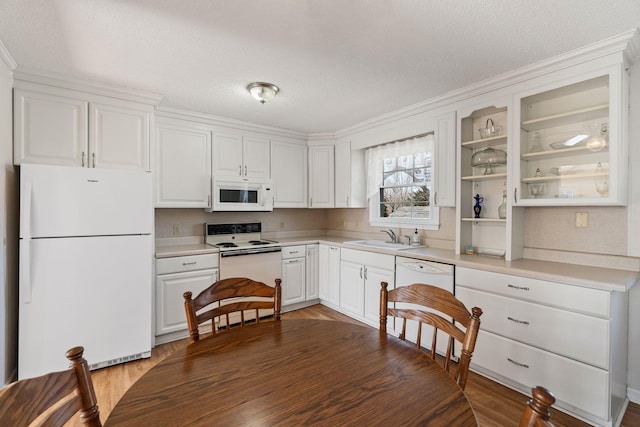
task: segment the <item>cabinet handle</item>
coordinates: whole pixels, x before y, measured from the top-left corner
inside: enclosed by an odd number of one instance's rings
[[[438,194],[436,191],[434,194],[434,206],[437,206],[438,205],[437,198]]]
[[[363,276],[363,267],[361,267],[360,270],[360,277],[362,280]]]
[[[350,199],[348,195],[346,201],[346,206],[349,207],[350,207]]]
[[[528,369],[529,367],[529,365],[527,364],[517,362],[510,358],[507,358],[507,360],[513,364],[517,365],[515,366],[523,367]]]
[[[513,289],[520,290],[528,291],[531,289],[528,287],[523,287],[510,284],[507,284],[508,287]]]
[[[299,251],[290,251],[290,254],[295,254],[299,253]]]
[[[81,159],[81,164],[83,168],[85,165],[85,152],[82,152]]]
[[[525,325],[529,325],[530,323],[531,322],[527,321],[515,319],[511,317],[507,317],[507,319],[513,322]]]
[[[183,262],[182,264],[183,266],[196,265],[197,263],[197,261],[193,261],[195,262]]]
[[[514,203],[517,203],[518,202],[517,195],[517,188],[515,188],[514,191]]]
[[[96,160],[95,153],[92,153],[92,160],[93,166],[91,167],[95,168],[96,166]]]
[[[242,165],[239,165],[239,176],[242,176]]]
[[[245,164],[245,171],[244,175],[247,176],[248,172],[247,166]]]
[[[330,247],[330,250],[336,251],[338,248],[336,247]]]
[[[364,276],[365,280],[368,280],[368,270],[366,266],[364,268]]]

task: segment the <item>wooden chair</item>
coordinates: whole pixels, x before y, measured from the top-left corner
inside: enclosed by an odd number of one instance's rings
[[[84,347],[74,347],[66,352],[66,356],[70,361],[70,368],[65,371],[50,373],[39,377],[20,380],[9,385],[0,392],[0,425],[9,426],[27,426],[31,425],[44,426],[61,426],[79,412],[81,422],[85,425],[95,427],[101,426],[95,393],[87,361],[83,357]]]
[[[214,335],[224,330],[217,330],[215,323],[216,318],[223,316],[226,321],[224,331],[228,330],[236,326],[243,326],[247,323],[245,319],[245,310],[255,311],[255,317],[251,319],[257,323],[261,322],[258,310],[273,309],[273,320],[280,320],[281,302],[281,279],[275,279],[275,288],[248,278],[227,278],[215,282],[193,299],[190,291],[184,293],[184,303],[190,336],[192,342],[198,341],[200,337],[198,328],[201,324],[211,320],[212,331]],[[230,313],[239,313],[240,319],[237,325],[230,323]],[[219,303],[213,308],[200,314],[196,312],[214,303]]]
[[[436,360],[437,330],[442,331],[449,335],[447,349],[444,360],[444,369],[449,373],[454,339],[462,344],[460,359],[454,378],[460,387],[464,390],[468,374],[470,361],[474,350],[480,324],[481,309],[476,307],[472,308],[472,313],[451,293],[441,288],[425,284],[415,284],[400,287],[389,291],[387,282],[381,282],[380,313],[380,332],[386,334],[387,322],[387,315],[403,319],[402,330],[399,338],[405,340],[406,324],[408,319],[418,321],[418,330],[416,342],[417,349],[421,349],[421,335],[423,322],[434,328],[432,339],[430,355],[432,359]],[[420,308],[396,308],[394,304],[389,307],[389,303],[407,303],[420,306]],[[432,309],[452,318],[457,324],[432,311],[424,309]],[[463,325],[464,331],[455,324]]]
[[[554,404],[556,399],[552,393],[544,387],[538,386],[532,388],[532,399],[528,401],[527,405],[524,410],[522,417],[520,421],[519,427],[554,427],[554,424],[549,421],[551,416],[550,407]]]

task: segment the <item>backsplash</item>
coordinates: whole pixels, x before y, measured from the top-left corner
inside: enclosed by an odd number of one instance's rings
[[[627,209],[623,207],[526,207],[524,236],[525,258],[567,262],[584,265],[592,265],[636,271],[640,271],[640,258],[626,257],[627,245]],[[368,209],[276,209],[271,212],[225,212],[209,213],[199,209],[155,209],[155,226],[156,238],[204,236],[204,222],[244,222],[251,221],[262,222],[264,237],[274,239],[299,236],[330,235],[357,239],[362,238],[386,239],[381,233],[382,227],[373,227],[368,224]],[[430,247],[455,250],[455,208],[442,208],[440,214],[441,225],[439,231],[419,230],[422,240]],[[575,225],[577,212],[588,213],[588,227],[578,229]],[[399,236],[409,235],[413,232],[412,228],[393,228]]]

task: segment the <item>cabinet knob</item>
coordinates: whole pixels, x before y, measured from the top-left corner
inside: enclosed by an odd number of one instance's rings
[[[81,157],[81,166],[84,167],[85,165],[85,152],[82,152]]]

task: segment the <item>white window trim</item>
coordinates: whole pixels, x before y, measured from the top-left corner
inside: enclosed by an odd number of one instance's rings
[[[420,145],[429,144],[426,149],[431,151],[432,155],[435,155],[434,145],[435,145],[433,133],[429,133],[421,136],[389,143],[374,147],[368,148],[365,153],[367,169],[367,196],[369,203],[369,225],[374,226],[397,227],[407,227],[428,230],[439,230],[439,208],[435,206],[431,206],[431,219],[417,219],[393,217],[387,218],[380,217],[374,213],[378,212],[379,206],[378,198],[380,185],[380,180],[382,176],[382,161],[384,158],[395,157],[414,153],[424,148]],[[431,179],[431,194],[435,186],[435,176],[432,172]],[[371,167],[374,160],[375,166]],[[436,160],[432,157],[432,163]]]

